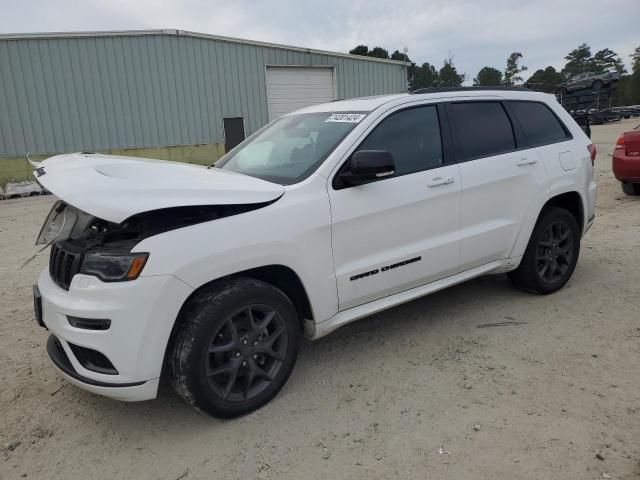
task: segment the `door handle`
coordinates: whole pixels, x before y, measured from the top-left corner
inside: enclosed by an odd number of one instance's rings
[[[538,159],[525,157],[518,160],[517,165],[518,166],[522,166],[534,164],[538,161],[536,160]]]
[[[434,187],[442,185],[446,185],[450,184],[454,182],[454,177],[450,176],[448,177],[435,177],[431,179],[428,183],[428,187]]]

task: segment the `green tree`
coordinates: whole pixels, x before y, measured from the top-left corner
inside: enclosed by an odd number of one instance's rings
[[[595,53],[591,60],[592,70],[596,73],[602,73],[613,70],[617,71],[621,75],[625,73],[626,71],[623,63],[619,56],[613,51],[607,48],[606,48]]]
[[[634,52],[630,56],[632,60],[632,72],[635,73],[640,72],[640,46],[635,48]]]
[[[492,67],[485,66],[478,72],[477,77],[473,79],[473,86],[498,86],[502,84],[502,72]]]
[[[420,88],[429,88],[438,86],[439,82],[439,77],[435,67],[428,63],[424,63],[419,67],[413,66],[410,85],[410,89],[413,90]]]
[[[363,45],[358,45],[353,49],[349,51],[349,54],[364,56],[367,56],[369,52],[368,47],[369,46]]]
[[[391,54],[390,59],[395,60],[402,61],[410,63],[411,62],[408,56],[404,53],[402,53],[397,50],[396,50]]]
[[[618,84],[618,93],[619,91],[618,102],[621,105],[636,105],[640,104],[640,47],[639,45],[630,56],[632,61],[631,68],[631,74],[622,76]]]
[[[527,67],[519,64],[520,61],[523,57],[522,53],[518,52],[514,52],[510,54],[507,60],[506,68],[504,74],[504,85],[511,86],[518,82],[520,82],[523,80],[519,73],[527,70]]]
[[[564,83],[564,78],[562,74],[556,70],[553,66],[549,66],[544,69],[536,70],[533,75],[526,81],[526,85],[533,90],[550,93],[554,93],[558,84]]]
[[[632,73],[630,76],[630,103],[635,105],[640,104],[640,46],[635,48],[634,53],[630,55],[632,60]]]
[[[386,59],[390,58],[387,50],[381,47],[376,47],[369,51],[367,55],[371,57],[373,57]]]
[[[445,60],[443,66],[438,73],[438,86],[447,87],[459,87],[464,82],[465,78],[465,74],[459,74],[452,61],[452,56],[447,60]]]
[[[590,71],[593,67],[590,47],[585,42],[570,52],[564,57],[567,62],[561,73],[563,74],[566,79],[578,74]]]

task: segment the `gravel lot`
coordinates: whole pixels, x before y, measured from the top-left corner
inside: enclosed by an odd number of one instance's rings
[[[262,410],[236,421],[221,421],[205,417],[183,404],[166,384],[155,401],[132,404],[121,403],[87,393],[64,382],[50,364],[43,347],[48,333],[35,325],[32,316],[31,285],[47,262],[47,250],[21,269],[21,265],[38,250],[32,244],[53,200],[52,196],[0,202],[0,466],[0,478],[73,479],[212,479],[351,478],[556,479],[640,478],[640,197],[626,197],[611,174],[609,157],[618,134],[639,122],[633,119],[593,129],[598,150],[597,175],[600,187],[596,223],[584,240],[578,268],[566,288],[551,296],[535,296],[515,291],[504,276],[484,277],[359,321],[319,341],[305,343],[291,379],[276,399]],[[511,320],[527,323],[493,328],[477,328],[482,324]]]

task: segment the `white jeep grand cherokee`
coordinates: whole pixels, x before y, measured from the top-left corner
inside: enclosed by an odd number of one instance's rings
[[[302,333],[314,340],[354,320],[481,275],[505,272],[516,286],[545,295],[564,287],[577,263],[581,238],[593,222],[596,186],[593,180],[594,146],[553,96],[516,89],[453,89],[349,100],[314,106],[289,114],[264,127],[210,167],[85,153],[55,156],[35,166],[41,184],[59,197],[43,227],[38,242],[52,244],[49,265],[34,288],[37,320],[51,332],[46,348],[54,364],[70,382],[90,391],[126,401],[154,399],[163,367],[180,395],[195,408],[218,417],[234,417],[263,406],[282,388],[294,366]]]

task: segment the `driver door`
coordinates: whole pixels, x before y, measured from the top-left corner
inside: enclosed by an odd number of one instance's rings
[[[340,310],[347,309],[457,273],[460,261],[460,177],[457,165],[446,162],[442,145],[439,109],[436,105],[423,105],[393,112],[378,123],[356,150],[386,150],[392,154],[395,165],[395,174],[363,185],[352,186],[340,185],[340,176],[347,164],[338,172],[329,188],[332,219],[332,243]]]

